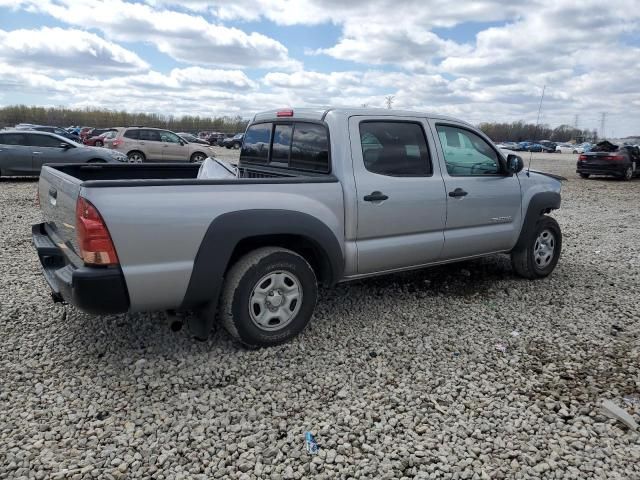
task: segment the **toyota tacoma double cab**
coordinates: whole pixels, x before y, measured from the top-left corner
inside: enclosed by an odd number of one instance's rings
[[[161,164],[45,165],[37,188],[45,222],[33,226],[32,238],[55,301],[67,302],[88,313],[101,314],[148,311],[194,311],[192,328],[198,337],[206,337],[217,318],[233,336],[248,346],[268,346],[284,342],[301,332],[312,318],[320,283],[328,286],[347,281],[501,253],[510,255],[515,273],[532,280],[548,276],[554,269],[561,253],[562,231],[549,212],[560,207],[561,181],[547,174],[523,170],[522,158],[512,154],[505,157],[486,136],[469,123],[446,116],[393,110],[337,109],[289,109],[257,113],[246,129],[236,176],[224,179],[198,178],[198,164]]]

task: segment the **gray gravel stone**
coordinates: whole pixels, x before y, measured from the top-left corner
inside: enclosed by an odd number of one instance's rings
[[[173,334],[159,313],[95,317],[52,303],[30,240],[30,225],[41,220],[34,202],[36,182],[1,178],[0,184],[0,478],[158,479],[201,478],[380,478],[533,479],[640,478],[640,435],[599,412],[599,398],[609,398],[640,422],[640,406],[621,401],[640,392],[640,323],[636,296],[628,294],[640,289],[640,212],[638,200],[640,181],[582,180],[575,175],[575,155],[538,155],[532,166],[570,177],[564,185],[562,210],[554,213],[564,231],[564,250],[558,268],[550,278],[532,282],[514,277],[507,258],[496,257],[324,289],[310,327],[299,337],[281,347],[250,351],[241,349],[219,328],[207,342],[193,342],[186,329]],[[321,449],[318,455],[309,456],[304,449],[304,431],[312,431]],[[508,345],[505,353],[495,351],[496,343]]]

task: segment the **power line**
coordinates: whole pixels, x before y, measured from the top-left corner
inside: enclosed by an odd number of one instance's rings
[[[385,97],[385,101],[388,109],[391,109],[392,107],[395,96],[394,95],[390,95]]]

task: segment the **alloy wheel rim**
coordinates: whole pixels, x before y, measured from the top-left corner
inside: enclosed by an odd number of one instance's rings
[[[303,294],[301,284],[298,278],[290,272],[282,271],[274,271],[263,276],[254,286],[250,294],[248,307],[251,319],[255,326],[264,331],[274,331],[279,330],[289,325],[298,313],[301,307]]]
[[[554,256],[556,244],[555,235],[548,229],[544,229],[538,236],[534,244],[534,260],[538,268],[543,269],[547,267],[552,261]]]

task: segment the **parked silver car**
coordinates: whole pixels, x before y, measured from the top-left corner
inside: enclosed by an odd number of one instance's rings
[[[127,157],[119,152],[83,145],[53,133],[21,130],[2,130],[0,134],[0,176],[39,176],[43,164],[68,163],[90,163],[127,162]]]

